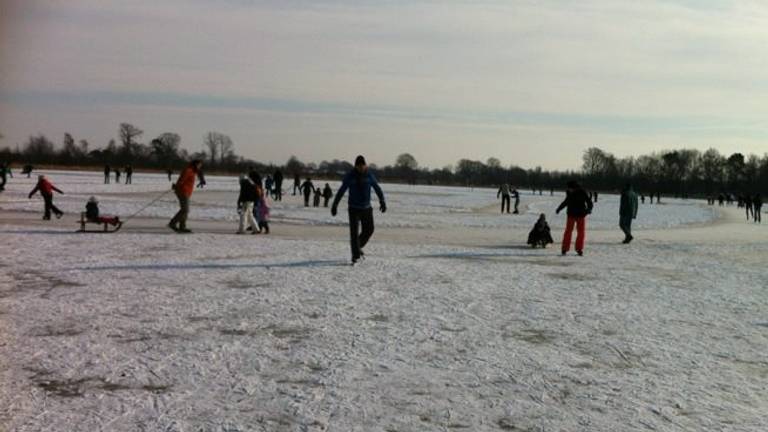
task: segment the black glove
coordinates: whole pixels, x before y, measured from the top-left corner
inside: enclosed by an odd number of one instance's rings
[[[332,206],[331,210],[331,214],[334,218],[337,214],[337,208],[336,206]]]
[[[380,205],[380,210],[382,213],[386,213],[387,207],[385,202],[381,202]]]

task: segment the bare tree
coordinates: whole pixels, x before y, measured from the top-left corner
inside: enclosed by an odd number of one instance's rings
[[[123,145],[122,150],[123,155],[130,160],[138,151],[138,143],[136,139],[142,135],[143,131],[136,127],[128,123],[121,123],[119,129],[119,135],[122,145]]]
[[[229,142],[227,151],[232,151],[232,146],[231,139],[227,136],[218,132],[210,131],[204,137],[204,145],[208,150],[208,156],[210,159],[210,165],[215,165],[217,156],[222,155],[222,160],[225,153],[222,149],[222,144],[227,141]]]
[[[219,147],[220,157],[219,159],[221,163],[231,161],[234,157],[234,144],[230,137],[224,134],[220,134],[219,138],[220,140]]]

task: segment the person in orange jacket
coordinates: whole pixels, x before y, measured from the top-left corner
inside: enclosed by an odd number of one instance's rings
[[[189,210],[189,201],[192,193],[195,187],[195,180],[202,167],[202,160],[193,160],[181,173],[177,181],[173,186],[176,195],[179,201],[180,209],[167,225],[173,230],[180,233],[190,233],[191,231],[185,227]]]

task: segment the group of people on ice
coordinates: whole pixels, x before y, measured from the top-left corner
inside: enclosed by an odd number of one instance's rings
[[[104,165],[104,184],[110,184],[110,175],[114,174],[115,179],[115,183],[119,184],[121,179],[121,170],[117,167],[112,167],[109,165]],[[132,184],[133,169],[132,165],[128,164],[124,168],[123,172],[125,173],[125,184]]]
[[[567,217],[561,247],[561,254],[565,255],[570,251],[572,243],[572,235],[574,228],[576,229],[575,250],[578,255],[583,256],[586,238],[586,220],[588,215],[592,213],[594,206],[592,198],[597,195],[586,192],[576,181],[568,181],[566,191],[566,197],[556,210],[557,215],[565,208]],[[619,225],[625,236],[623,243],[628,245],[633,239],[631,229],[632,221],[637,218],[638,204],[638,196],[629,183],[621,191],[619,214]],[[545,214],[541,214],[529,234],[527,243],[533,247],[545,247],[549,244],[554,243]]]

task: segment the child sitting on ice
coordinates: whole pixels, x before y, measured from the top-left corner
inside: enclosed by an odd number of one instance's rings
[[[91,222],[104,223],[110,224],[114,226],[120,225],[119,217],[110,215],[100,216],[98,201],[95,196],[91,196],[88,201],[86,205],[86,219]]]
[[[540,246],[544,248],[549,244],[553,242],[550,232],[550,228],[543,213],[542,213],[534,226],[530,232],[527,243],[533,247]]]

